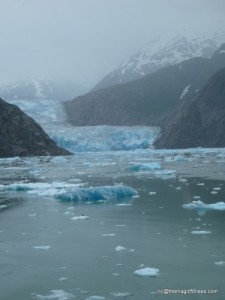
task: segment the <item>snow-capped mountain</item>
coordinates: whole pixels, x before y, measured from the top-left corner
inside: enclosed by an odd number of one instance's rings
[[[142,77],[148,74],[150,74],[160,69],[169,65],[173,65],[195,57],[200,57],[209,58],[225,41],[225,32],[221,33],[215,33],[210,36],[189,37],[184,35],[178,35],[172,38],[164,37],[163,36],[153,40],[143,48],[126,61],[122,63],[119,67],[102,79],[93,89],[94,90],[100,89],[134,80]]]
[[[47,79],[28,79],[30,80],[7,84],[0,87],[0,95],[3,99],[7,100],[16,99],[23,99],[36,100],[41,99],[62,100],[66,100],[70,99],[74,97],[74,95],[81,95],[85,90],[70,82],[64,81],[60,81],[60,82]]]

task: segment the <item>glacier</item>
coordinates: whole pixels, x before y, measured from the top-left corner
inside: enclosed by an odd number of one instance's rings
[[[119,151],[130,151],[140,149],[150,149],[160,132],[160,127],[140,126],[109,126],[105,125],[99,126],[74,127],[67,121],[67,117],[62,102],[52,100],[42,99],[35,101],[14,99],[7,102],[17,105],[27,114],[40,124],[50,137],[55,141],[57,145],[70,151],[73,153],[80,152],[96,152]]]

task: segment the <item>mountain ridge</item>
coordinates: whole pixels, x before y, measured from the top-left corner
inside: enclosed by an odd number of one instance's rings
[[[94,91],[82,96],[77,97],[72,100],[64,102],[69,121],[75,126],[112,125],[141,125],[160,126],[173,111],[183,101],[187,101],[193,97],[196,93],[207,81],[214,73],[225,66],[225,43],[210,59],[204,58],[194,58],[175,65],[166,67],[144,77],[133,81],[103,89]]]
[[[195,57],[209,58],[225,41],[225,32],[220,33],[215,33],[208,37],[204,36],[189,37],[183,33],[173,37],[159,38],[154,39],[147,45],[138,51],[114,70],[104,77],[91,91],[100,89],[118,84],[120,84],[140,78],[148,74],[154,73],[161,68],[176,64]]]

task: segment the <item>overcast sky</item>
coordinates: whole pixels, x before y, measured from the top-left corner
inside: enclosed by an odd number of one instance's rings
[[[32,77],[65,78],[90,87],[95,84],[105,75],[116,67],[127,58],[158,35],[166,32],[172,34],[184,28],[194,33],[205,33],[225,29],[225,0],[0,0],[0,54],[0,84],[11,81]]]

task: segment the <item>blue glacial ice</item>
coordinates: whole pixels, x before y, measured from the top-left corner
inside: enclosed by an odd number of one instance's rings
[[[137,191],[132,188],[128,186],[118,185],[114,185],[116,186],[104,186],[96,187],[82,188],[78,188],[68,192],[58,194],[57,199],[61,201],[65,201],[86,202],[90,202],[94,203],[103,202],[108,202],[112,201],[118,203],[116,202],[121,202],[132,199],[132,197],[136,196],[138,195]]]

